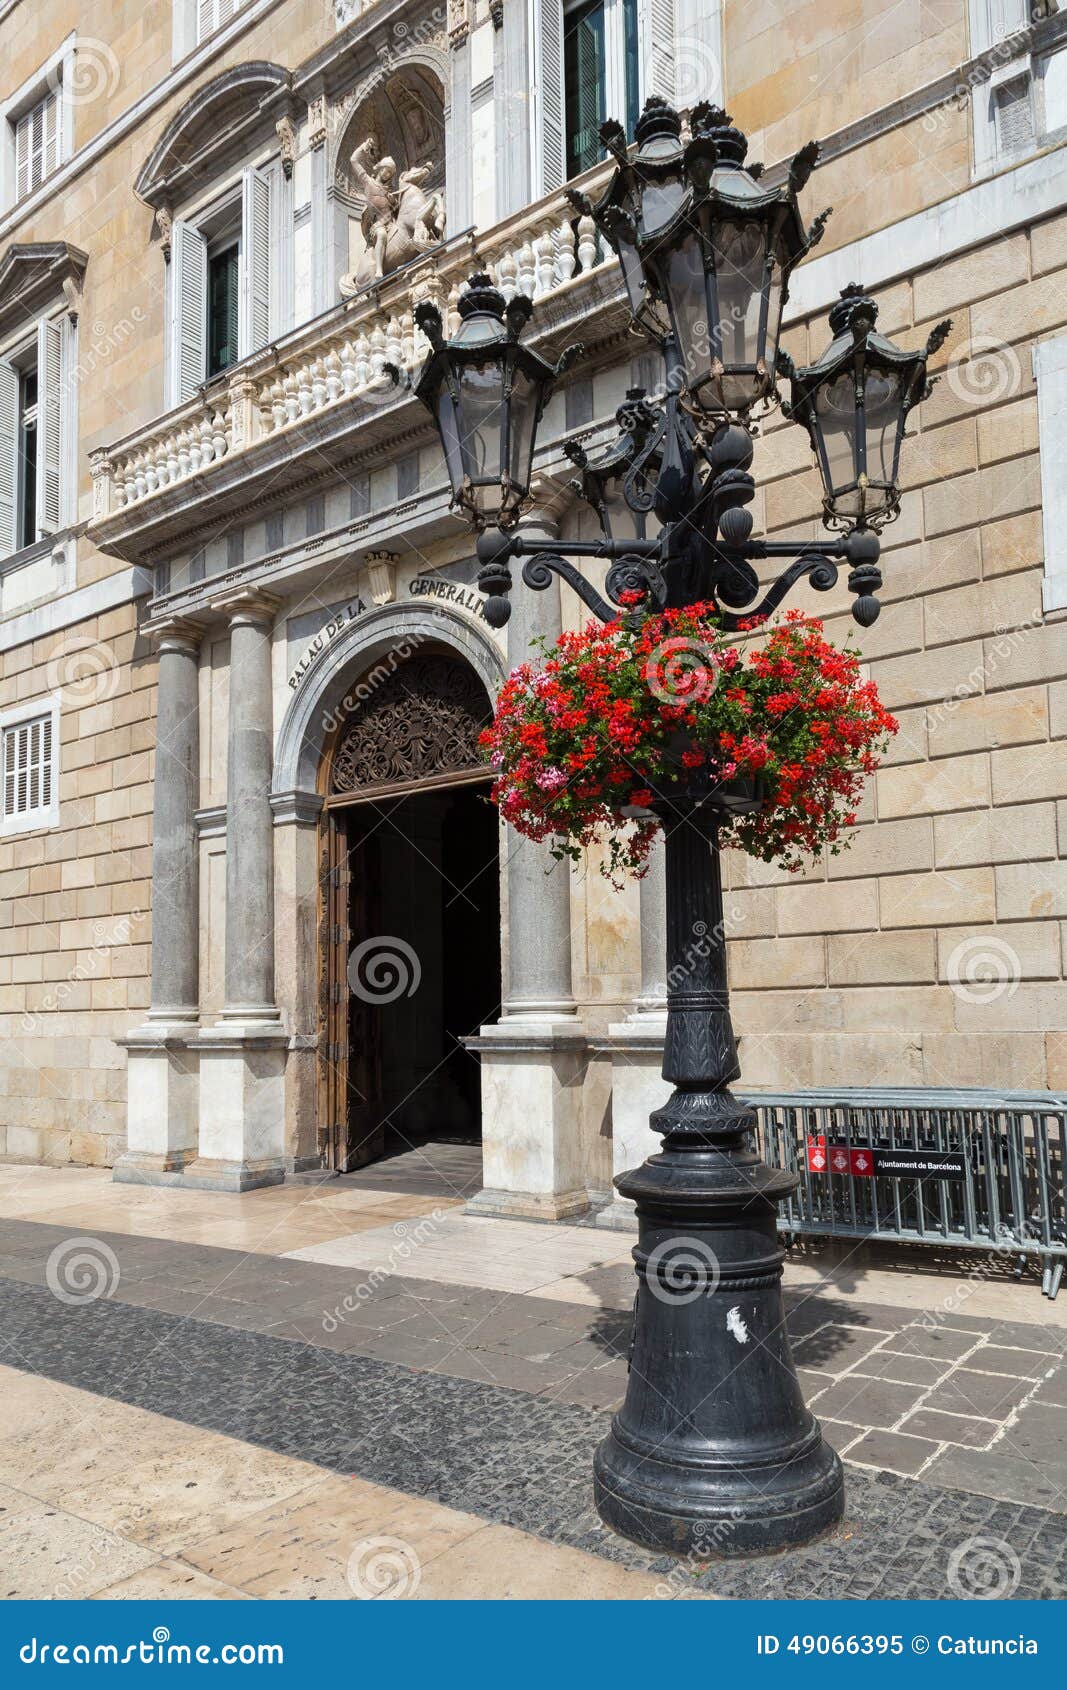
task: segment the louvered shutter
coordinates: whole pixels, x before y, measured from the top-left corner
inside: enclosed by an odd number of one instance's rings
[[[1029,0],[987,0],[988,39],[980,44],[976,50],[980,51],[1001,42],[1011,35],[1022,31],[1029,24]]]
[[[244,173],[243,188],[241,262],[241,318],[238,339],[239,356],[243,357],[267,344],[270,337],[271,247],[271,194],[268,176],[260,170],[250,170]]]
[[[641,16],[643,27],[642,52],[642,102],[652,94],[660,95],[673,102],[675,89],[675,0],[644,0]]]
[[[18,373],[10,363],[0,359],[0,558],[5,557],[15,549],[15,500],[19,383]]]
[[[38,535],[55,533],[61,524],[62,402],[62,328],[56,321],[44,320],[38,326],[38,442],[36,502]]]
[[[42,101],[38,109],[41,114],[41,172],[40,181],[46,178],[56,169],[58,162],[58,129],[59,107],[58,95],[53,91]]]
[[[215,26],[215,0],[198,0],[197,23],[197,41],[203,41],[211,34]]]
[[[171,395],[173,404],[179,404],[192,395],[206,378],[207,250],[205,239],[192,225],[179,221],[172,228],[171,289]]]
[[[15,132],[16,171],[16,198],[21,199],[31,191],[33,112],[26,114],[17,121]]]
[[[530,30],[532,55],[535,122],[533,128],[534,163],[534,193],[538,198],[559,187],[564,180],[563,17],[562,0],[530,0]]]
[[[53,720],[50,712],[43,716],[5,728],[3,732],[3,819],[28,818],[40,813],[43,821],[51,807],[55,775],[53,765]]]

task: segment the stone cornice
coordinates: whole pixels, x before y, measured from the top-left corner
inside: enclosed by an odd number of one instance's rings
[[[61,293],[65,296],[68,306],[76,312],[89,255],[63,241],[51,243],[21,243],[10,246],[0,260],[0,339],[30,323]]]
[[[196,91],[167,125],[135,180],[134,189],[140,198],[156,209],[176,203],[197,179],[217,167],[227,155],[245,147],[259,128],[270,133],[280,118],[290,115],[292,104],[292,78],[285,68],[268,61],[252,61],[228,68]]]

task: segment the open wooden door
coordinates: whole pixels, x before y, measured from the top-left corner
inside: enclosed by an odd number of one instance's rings
[[[326,1168],[341,1170],[346,1166],[349,1107],[349,1069],[347,960],[349,949],[348,907],[350,875],[347,830],[342,812],[326,814],[321,837],[320,872],[320,956],[322,963],[320,998],[320,1034],[318,1108],[319,1147]]]
[[[348,981],[347,1027],[349,1058],[349,1102],[344,1167],[349,1172],[378,1158],[384,1150],[385,1130],[382,1073],[382,1006],[372,997],[362,996],[357,988],[361,975],[357,972],[356,979]],[[359,806],[349,811],[351,822],[348,898],[348,930],[353,947],[381,934],[382,866],[383,839],[376,810],[367,811],[369,825],[361,827]]]

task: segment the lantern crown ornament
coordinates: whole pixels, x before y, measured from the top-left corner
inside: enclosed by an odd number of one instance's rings
[[[569,484],[595,510],[603,532],[609,540],[646,539],[655,505],[657,484],[663,459],[663,417],[648,402],[644,388],[631,388],[616,413],[617,439],[592,461],[581,444],[573,440],[564,443],[564,451],[581,473]]]
[[[554,365],[520,342],[520,336],[533,311],[532,300],[521,294],[507,302],[485,273],[475,273],[458,302],[459,328],[446,340],[441,313],[433,303],[423,302],[416,308],[415,319],[432,348],[413,386],[416,395],[436,417],[454,502],[463,508],[478,528],[490,525],[506,529],[514,525],[529,491],[537,425],[555,381],[582,351],[580,344],[570,347]]]
[[[859,284],[849,284],[828,312],[832,342],[813,365],[799,369],[785,352],[779,353],[778,372],[790,382],[790,396],[783,406],[784,414],[807,427],[823,484],[825,519],[829,526],[860,530],[878,530],[897,516],[900,508],[899,463],[901,446],[911,408],[930,393],[932,383],[927,374],[927,360],[942,345],[952,327],[950,318],[937,325],[920,351],[905,351],[875,329],[879,307]]]
[[[773,396],[776,353],[791,269],[821,238],[828,211],[805,228],[797,199],[815,167],[819,147],[812,141],[796,155],[782,184],[764,188],[761,165],[746,167],[747,139],[721,108],[702,101],[691,112],[688,141],[683,138],[681,116],[660,96],[652,95],[646,103],[635,129],[636,149],[631,155],[621,125],[604,124],[600,136],[617,163],[614,176],[596,206],[576,194],[571,199],[589,213],[619,256],[632,313],[638,326],[666,347],[673,380],[684,390],[687,405],[698,417],[745,417],[755,404]]]

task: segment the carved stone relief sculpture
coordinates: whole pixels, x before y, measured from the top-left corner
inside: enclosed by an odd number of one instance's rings
[[[377,137],[369,134],[350,155],[349,169],[352,181],[365,201],[361,224],[366,249],[358,268],[340,279],[341,295],[348,297],[406,263],[444,238],[445,213],[443,196],[437,192],[426,193],[424,185],[435,171],[430,162],[399,172],[392,156],[381,157]]]

